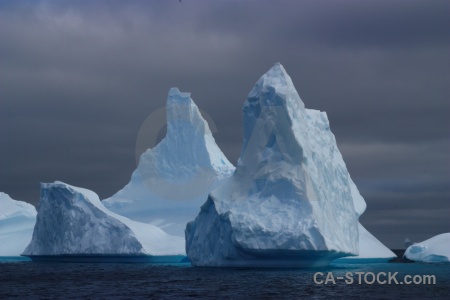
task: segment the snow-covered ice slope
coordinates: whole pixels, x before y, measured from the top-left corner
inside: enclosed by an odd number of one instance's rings
[[[358,225],[359,233],[359,255],[357,256],[346,257],[337,259],[332,263],[372,263],[379,262],[377,263],[386,262],[398,256],[394,253],[377,239],[365,228],[359,223]]]
[[[0,192],[0,256],[20,256],[20,255],[29,243],[31,239],[36,219],[36,210],[34,206],[26,202],[13,200],[9,195],[2,192]]]
[[[396,257],[395,253],[394,253],[376,238],[365,228],[359,223],[358,225],[359,237],[359,254],[355,256],[346,257],[337,259],[332,263],[363,263],[386,262]],[[364,212],[366,208],[366,204],[363,198],[359,192],[356,186],[352,180],[349,175],[349,182],[351,187],[353,200],[356,213],[360,216]]]
[[[377,259],[381,262],[382,261],[386,261],[393,258],[398,257],[391,250],[384,245],[377,239],[365,228],[359,223],[359,255],[354,258],[355,260],[359,258],[360,259]],[[353,259],[353,257],[349,257],[348,259]]]
[[[242,150],[235,173],[211,193],[196,219],[188,224],[186,230],[186,251],[193,265],[205,266],[307,267],[328,265],[333,259],[358,253],[358,215],[355,211],[349,174],[330,129],[326,113],[305,108],[290,78],[281,64],[275,64],[254,86],[243,107],[244,137]],[[358,203],[362,208],[365,203]]]
[[[404,255],[407,259],[415,261],[428,262],[450,262],[450,233],[443,233],[422,242],[413,244],[406,249]]]
[[[167,135],[157,146],[148,150],[141,155],[139,165],[132,175],[130,182],[121,190],[111,197],[103,201],[104,205],[110,210],[134,220],[151,223],[161,228],[168,233],[184,237],[184,230],[188,221],[193,220],[198,213],[200,207],[206,200],[209,192],[222,180],[233,173],[234,167],[227,159],[217,145],[207,123],[201,115],[197,106],[190,97],[190,93],[181,93],[176,87],[169,90],[167,102]]]
[[[41,183],[41,194],[36,223],[31,241],[23,254],[28,256],[49,255],[151,255],[158,256],[181,255],[185,254],[184,241],[181,237],[170,236],[157,227],[152,225],[136,222],[115,214],[106,209],[96,194],[89,190],[76,187],[58,181],[54,183]]]

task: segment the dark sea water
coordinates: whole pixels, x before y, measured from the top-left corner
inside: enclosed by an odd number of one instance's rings
[[[326,268],[297,270],[293,269],[201,268],[192,267],[188,264],[168,265],[101,263],[37,263],[23,261],[21,262],[0,262],[0,299],[18,298],[22,299],[33,298],[62,298],[67,299],[90,298],[160,298],[164,299],[197,298],[237,298],[241,299],[266,298],[301,298],[332,299],[336,298],[357,299],[450,299],[450,264],[398,263],[384,263],[361,265],[332,265]],[[426,285],[389,284],[367,283],[358,284],[358,276],[354,272],[372,272],[376,274],[380,272],[398,272],[396,279],[401,282],[404,275],[436,275],[436,284]],[[317,278],[324,281],[329,271],[334,277],[343,276],[348,272],[352,272],[354,284],[347,284],[342,280],[335,279],[336,283],[318,284],[313,281],[315,272],[321,272],[325,275]]]

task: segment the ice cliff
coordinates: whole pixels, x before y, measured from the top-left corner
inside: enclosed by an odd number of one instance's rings
[[[89,190],[76,187],[58,181],[54,183],[41,183],[41,194],[36,223],[31,241],[23,254],[28,256],[51,255],[152,255],[156,256],[167,255],[184,255],[184,241],[181,237],[170,236],[157,227],[152,225],[136,222],[115,214],[105,208],[96,194]]]

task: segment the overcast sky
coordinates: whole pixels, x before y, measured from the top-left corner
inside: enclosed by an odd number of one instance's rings
[[[401,248],[405,237],[419,241],[450,230],[450,2],[437,0],[373,1],[196,1],[192,0],[138,1],[33,1],[0,1],[0,189],[15,199],[37,204],[39,199],[39,182],[61,181],[94,190],[103,199],[112,195],[126,184],[136,166],[135,152],[138,133],[147,117],[164,106],[169,88],[175,86],[190,93],[196,103],[209,118],[218,145],[234,165],[240,152],[242,139],[242,104],[253,85],[274,63],[281,62],[289,73],[306,107],[327,111],[330,124],[351,175],[369,206],[360,220],[374,235],[391,248]]]

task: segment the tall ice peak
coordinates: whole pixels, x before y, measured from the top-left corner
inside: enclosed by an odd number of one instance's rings
[[[249,94],[245,105],[252,103],[258,99],[260,99],[263,106],[274,105],[285,105],[284,101],[295,101],[304,109],[304,105],[300,98],[289,75],[287,73],[285,69],[280,63],[277,63],[258,80]],[[273,97],[274,93],[280,95],[280,97]],[[289,96],[285,99],[284,99],[283,95]],[[264,95],[264,97],[260,96]]]
[[[168,233],[184,237],[184,230],[187,222],[193,219],[197,213],[200,206],[207,198],[208,193],[222,181],[234,172],[234,167],[228,160],[217,145],[206,121],[202,116],[199,109],[191,98],[189,93],[182,93],[176,87],[169,90],[167,101],[167,135],[154,148],[148,149],[141,155],[138,167],[134,172],[129,183],[121,190],[103,202],[106,207],[115,212],[133,219],[153,224],[161,228]]]
[[[299,96],[289,75],[281,64],[277,63],[258,80],[249,94],[243,106],[243,113],[244,135],[241,156],[238,162],[238,171],[243,171],[241,167],[245,165],[245,169],[251,173],[259,171],[261,165],[256,161],[263,161],[267,163],[285,161],[291,164],[298,164],[307,159],[304,146],[309,144],[308,140],[306,123],[308,118],[313,118],[306,113],[305,106]],[[325,113],[318,112],[314,118],[319,119],[319,124],[329,131],[328,121]]]
[[[197,133],[202,135],[206,133],[210,134],[211,132],[208,125],[201,115],[201,114],[198,108],[191,98],[189,92],[180,92],[178,88],[172,87],[169,92],[167,102],[167,118],[168,136],[176,135],[180,133],[180,127],[184,130],[193,130]]]
[[[137,171],[140,177],[145,179],[156,178],[170,178],[171,180],[191,178],[201,170],[207,173],[212,177],[218,177],[229,176],[234,169],[222,152],[217,146],[210,130],[208,124],[201,114],[199,109],[190,96],[190,93],[182,93],[176,88],[171,88],[168,95],[167,102],[167,133],[165,138],[155,147],[151,149],[147,149],[141,156]]]
[[[330,130],[326,114],[318,111],[306,109],[285,69],[278,62],[255,83],[243,106],[244,133],[242,150],[236,171],[231,178],[212,190],[196,219],[186,226],[186,248],[189,259],[195,266],[253,266],[275,267],[324,266],[334,259],[345,256],[358,254],[358,213],[356,213],[349,175],[333,135]]]

